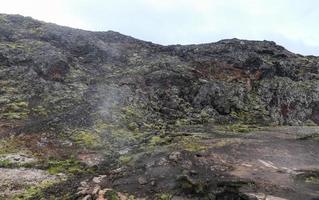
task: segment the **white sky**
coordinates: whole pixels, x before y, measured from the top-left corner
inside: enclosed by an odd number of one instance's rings
[[[234,38],[258,40],[272,40],[292,51],[297,53],[319,55],[319,0],[313,0],[0,0],[0,13],[19,14],[50,22],[82,29],[103,31],[112,30],[144,40],[162,44],[185,44],[214,42],[223,39]]]

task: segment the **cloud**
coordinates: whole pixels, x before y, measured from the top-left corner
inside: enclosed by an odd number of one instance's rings
[[[19,0],[0,0],[1,4],[0,12],[7,13],[16,13],[59,24],[78,28],[103,31],[108,30],[113,30],[145,40],[163,44],[175,44],[206,43],[228,38],[235,38],[261,40],[273,40],[291,50],[298,53],[319,55],[319,29],[317,25],[319,1],[313,0],[226,0],[112,0],[31,0],[27,1]]]
[[[62,0],[30,0],[26,1],[22,0],[12,0],[8,1],[4,0],[0,0],[1,7],[0,8],[0,12],[10,14],[20,14],[26,16],[30,16],[34,18],[48,22],[51,22],[63,25],[79,28],[89,28],[82,19],[75,16],[70,13],[73,9]]]

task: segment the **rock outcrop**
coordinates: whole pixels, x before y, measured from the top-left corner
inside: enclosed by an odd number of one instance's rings
[[[91,32],[48,24],[25,17],[12,15],[1,15],[0,22],[1,94],[1,118],[12,119],[26,119],[32,121],[39,119],[52,121],[56,120],[74,125],[87,125],[93,112],[109,113],[110,103],[133,105],[146,111],[151,120],[160,118],[171,123],[179,119],[186,119],[191,122],[211,119],[219,123],[242,121],[246,123],[300,125],[311,120],[318,124],[318,102],[319,58],[311,56],[303,56],[291,53],[273,42],[265,41],[223,40],[215,43],[181,46],[163,46],[142,41],[114,32]]]

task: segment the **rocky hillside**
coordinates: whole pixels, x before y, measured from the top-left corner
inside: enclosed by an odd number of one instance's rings
[[[184,120],[194,123],[209,119],[221,123],[240,121],[248,123],[300,125],[310,121],[319,123],[318,93],[319,61],[317,57],[306,57],[294,54],[271,42],[265,41],[223,40],[216,43],[182,46],[162,46],[142,41],[114,32],[91,32],[48,24],[19,16],[1,15],[0,21],[1,95],[1,118],[8,119],[44,120],[67,123],[74,125],[85,125],[91,122],[92,113],[97,112],[108,118],[113,107],[127,105],[134,106],[147,113],[145,117],[156,120],[161,119],[173,123],[177,120]]]
[[[258,129],[261,126],[290,125],[312,125],[319,124],[319,57],[305,56],[292,53],[271,41],[253,41],[233,39],[198,45],[180,45],[164,46],[143,41],[111,31],[105,32],[93,32],[69,28],[43,22],[17,15],[8,15],[0,14],[0,20],[0,140],[1,154],[23,153],[30,154],[38,160],[37,168],[66,174],[75,169],[98,166],[99,170],[105,170],[106,165],[111,168],[118,164],[118,160],[127,163],[133,159],[126,153],[143,143],[143,148],[153,149],[157,145],[171,144],[173,135],[180,129],[187,129],[198,125],[220,127],[224,130],[244,132]],[[188,139],[182,144],[192,151],[203,150],[192,140]],[[195,186],[194,193],[205,189],[191,182],[190,187]],[[185,156],[178,153],[171,155],[173,160]],[[138,182],[143,186],[147,181],[141,177]],[[188,177],[180,178],[189,183]],[[137,187],[130,192],[136,193]],[[66,195],[64,190],[61,194]]]

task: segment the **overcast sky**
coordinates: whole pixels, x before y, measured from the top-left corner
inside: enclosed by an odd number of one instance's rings
[[[257,40],[272,40],[294,52],[309,55],[319,55],[319,0],[314,0],[0,0],[0,13],[19,14],[50,22],[82,29],[102,31],[112,30],[141,39],[161,44],[185,44],[214,42],[222,39],[235,38]]]

